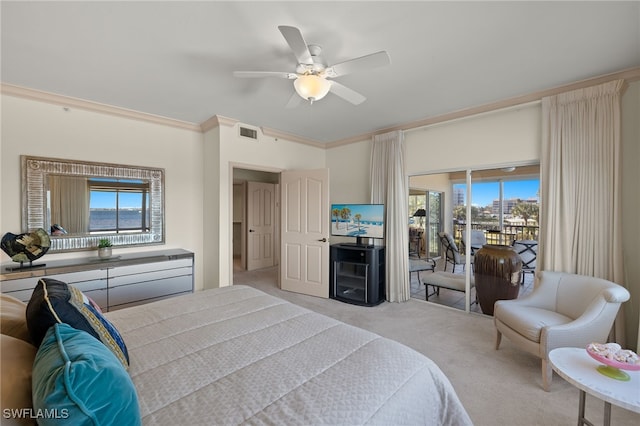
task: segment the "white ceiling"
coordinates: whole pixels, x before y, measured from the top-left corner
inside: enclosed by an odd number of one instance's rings
[[[200,124],[215,114],[322,142],[334,141],[550,88],[609,73],[640,66],[640,1],[573,2],[483,2],[379,1],[337,2],[319,1],[277,2],[264,1],[250,2],[184,1],[170,2],[17,2],[1,1],[1,82]],[[308,43],[322,45],[324,57],[329,65],[385,49],[393,61],[390,66],[336,79],[367,97],[367,101],[356,107],[330,93],[324,100],[290,109],[284,108],[293,91],[292,81],[281,79],[239,79],[232,76],[234,70],[294,71],[296,60],[278,29],[279,24],[299,27]]]

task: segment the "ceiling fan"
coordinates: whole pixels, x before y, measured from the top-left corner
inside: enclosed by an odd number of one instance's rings
[[[316,45],[308,45],[305,41],[300,30],[291,26],[278,26],[280,31],[292,50],[298,62],[295,72],[249,71],[235,71],[233,76],[243,78],[253,78],[272,77],[290,79],[294,80],[295,92],[286,107],[294,107],[302,98],[312,103],[321,99],[330,91],[336,95],[355,105],[362,103],[366,98],[361,94],[331,79],[356,72],[372,69],[390,64],[390,57],[386,51],[381,51],[349,60],[330,66],[325,63],[321,56],[321,47]]]

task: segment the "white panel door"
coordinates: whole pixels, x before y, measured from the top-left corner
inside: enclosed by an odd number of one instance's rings
[[[319,170],[289,171],[281,172],[281,251],[280,286],[284,290],[328,298],[329,292],[329,176],[328,168]]]
[[[247,191],[247,270],[253,270],[273,266],[274,264],[275,200],[275,185],[270,183],[254,182],[248,182]]]

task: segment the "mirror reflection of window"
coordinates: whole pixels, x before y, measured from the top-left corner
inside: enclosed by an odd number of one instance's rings
[[[149,184],[146,182],[126,180],[101,180],[89,180],[90,194],[90,217],[89,228],[90,232],[108,232],[119,233],[148,231],[150,218],[149,199]]]

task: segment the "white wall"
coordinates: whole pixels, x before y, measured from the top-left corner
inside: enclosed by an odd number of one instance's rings
[[[203,188],[202,165],[202,133],[76,109],[65,110],[62,106],[3,95],[1,100],[2,112],[1,122],[2,128],[0,146],[1,158],[0,233],[21,232],[20,155],[26,155],[165,168],[165,211],[166,231],[165,244],[125,249],[115,249],[115,253],[156,250],[167,248],[183,248],[194,252],[196,256],[195,280],[197,289],[202,287],[202,272],[201,254],[202,246],[202,194]],[[92,250],[72,253],[46,254],[46,258],[51,260],[68,258],[96,256]],[[0,252],[0,262],[12,262],[4,252]]]
[[[325,167],[326,150],[278,138],[268,137],[258,130],[258,141],[239,136],[238,123],[234,126],[222,125],[209,131],[205,135],[205,181],[204,186],[206,203],[204,212],[205,228],[216,227],[219,238],[210,240],[211,244],[205,244],[205,277],[204,288],[224,287],[232,284],[233,236],[232,216],[233,196],[233,167],[279,172],[285,170],[319,169]],[[206,170],[211,166],[211,172]]]
[[[369,203],[371,195],[370,176],[371,150],[372,145],[371,141],[363,141],[334,148],[327,150],[326,157],[327,166],[330,171],[330,203]]]
[[[508,164],[522,164],[538,162],[540,157],[541,118],[539,105],[535,104],[506,110],[493,112],[430,126],[405,132],[406,154],[407,152],[406,171],[409,176],[444,171],[486,168]]]

